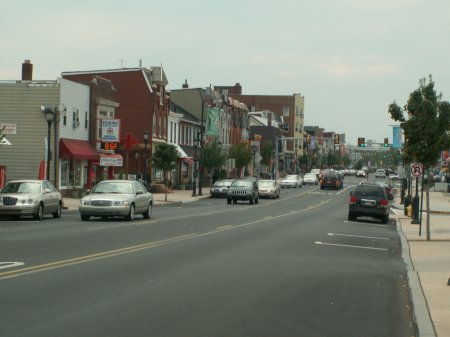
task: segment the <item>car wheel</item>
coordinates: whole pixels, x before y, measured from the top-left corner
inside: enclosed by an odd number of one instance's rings
[[[349,212],[348,215],[348,220],[351,221],[352,221],[356,220],[356,217],[353,213]]]
[[[61,208],[61,203],[58,203],[56,211],[53,213],[52,214],[54,218],[61,218],[61,212],[62,206]]]
[[[233,199],[233,204],[237,204],[237,199]]]
[[[231,204],[232,199],[231,198],[227,198],[227,204]]]
[[[43,205],[44,204],[40,203],[37,211],[34,215],[34,219],[38,220],[42,220],[43,218]]]
[[[250,200],[250,204],[254,204],[254,198],[252,197],[251,196],[249,202]]]
[[[384,216],[381,220],[383,224],[387,224],[389,220],[389,216],[387,215],[385,216]]]
[[[81,220],[83,221],[87,221],[91,218],[90,217],[89,215],[81,214]]]
[[[145,219],[149,219],[151,218],[152,210],[152,203],[149,203],[149,204],[147,208],[146,212],[143,213],[144,220]]]
[[[255,203],[258,204],[259,202],[259,198],[258,196],[255,200]]]
[[[135,217],[135,208],[134,204],[131,204],[128,216],[125,218],[129,221],[133,221]]]

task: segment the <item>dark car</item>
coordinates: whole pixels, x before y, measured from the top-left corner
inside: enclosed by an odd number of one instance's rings
[[[255,179],[238,179],[233,181],[233,182],[228,190],[227,198],[227,202],[229,205],[233,201],[234,204],[236,204],[238,200],[249,201],[251,205],[259,202],[259,196],[258,181]]]
[[[340,189],[342,186],[342,180],[339,174],[330,171],[323,174],[322,178],[320,182],[320,188],[322,189],[327,188],[331,188]]]
[[[391,191],[387,187],[380,184],[362,183],[356,186],[355,190],[350,193],[348,220],[355,220],[359,217],[371,217],[379,219],[384,223],[387,223],[389,219],[390,202],[393,198],[392,194],[388,193]]]
[[[210,194],[211,198],[220,197],[226,197],[228,192],[228,188],[232,185],[233,179],[221,179],[216,181],[210,189]]]

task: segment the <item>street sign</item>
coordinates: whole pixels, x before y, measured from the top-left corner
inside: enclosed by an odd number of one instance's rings
[[[411,166],[411,174],[416,177],[419,177],[423,175],[424,169],[422,164],[420,163],[412,163]]]

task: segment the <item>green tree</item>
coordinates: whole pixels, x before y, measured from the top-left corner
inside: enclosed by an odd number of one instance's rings
[[[174,145],[163,143],[156,145],[155,153],[153,154],[152,161],[155,168],[163,170],[164,174],[165,199],[167,202],[167,172],[168,172],[176,168],[176,160],[180,155],[178,151]]]
[[[274,148],[272,143],[269,139],[262,144],[260,154],[262,158],[260,163],[270,169],[270,166],[272,162]]]
[[[419,81],[419,87],[410,94],[407,102],[403,109],[394,102],[389,105],[388,111],[392,119],[399,122],[405,137],[405,142],[403,152],[404,161],[408,163],[417,162],[423,164],[426,169],[436,165],[441,151],[449,147],[449,137],[447,132],[450,128],[450,103],[446,101],[442,101],[442,94],[437,94],[434,88],[434,83],[430,74],[428,81],[424,78]],[[427,196],[427,240],[429,240],[429,191],[428,186],[424,186]]]
[[[213,171],[213,182],[219,178],[220,174],[220,169],[225,163],[227,156],[223,154],[221,149],[221,145],[218,141],[214,141],[206,144],[202,152],[202,157],[201,159],[203,166]]]
[[[1,129],[0,127],[0,146],[1,144],[1,143],[5,137],[4,133],[3,135],[3,131],[5,127],[4,125]]]
[[[238,176],[240,177],[240,173],[243,167],[244,167],[249,164],[252,159],[252,156],[248,144],[243,142],[234,146],[230,151],[230,157],[235,159],[235,163],[237,171]]]

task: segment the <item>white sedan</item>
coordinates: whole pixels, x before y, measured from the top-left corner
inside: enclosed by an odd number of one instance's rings
[[[287,188],[294,187],[292,188],[302,187],[303,182],[301,176],[299,175],[288,175],[281,181],[280,186],[282,188]]]
[[[316,174],[314,173],[306,173],[303,178],[303,185],[311,184],[318,185],[319,181],[319,180]]]

